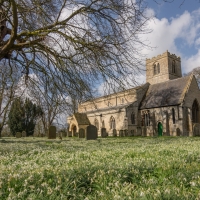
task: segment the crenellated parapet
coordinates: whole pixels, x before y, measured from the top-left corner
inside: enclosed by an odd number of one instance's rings
[[[172,53],[168,52],[168,50],[162,54],[160,54],[154,57],[150,58],[146,58],[146,64],[148,64],[156,61],[161,59],[165,57],[169,57],[174,60],[181,61],[181,58],[180,57],[175,55],[176,54],[170,54]]]

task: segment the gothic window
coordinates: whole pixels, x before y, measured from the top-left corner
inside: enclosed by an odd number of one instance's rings
[[[195,99],[192,106],[192,119],[193,123],[199,123],[199,115],[198,117],[199,113],[199,108],[197,100]]]
[[[154,71],[154,75],[158,74],[157,73],[157,67],[155,63],[154,65],[154,69],[153,67]]]
[[[131,114],[131,123],[134,124],[135,124],[135,113],[133,111]]]
[[[159,75],[160,71],[160,64],[158,62],[157,67],[157,72]]]
[[[175,60],[173,60],[172,63],[172,73],[176,73],[175,64]]]
[[[175,110],[176,109],[172,108],[172,119],[174,125],[175,123]]]
[[[150,115],[149,111],[144,113],[144,118],[143,116],[144,120],[144,125],[146,126],[150,126]]]
[[[98,131],[99,129],[99,123],[97,119],[95,119],[94,124],[96,127]]]
[[[115,120],[113,116],[111,116],[110,121],[110,129],[115,129],[116,127]]]

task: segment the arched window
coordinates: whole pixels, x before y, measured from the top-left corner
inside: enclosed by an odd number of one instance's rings
[[[176,109],[172,108],[172,119],[174,125],[175,123],[175,110]]]
[[[133,111],[131,114],[131,123],[134,124],[135,124],[135,113]]]
[[[197,100],[195,99],[192,106],[192,119],[193,123],[199,123],[199,115],[198,117],[199,113],[199,108]]]
[[[116,127],[115,120],[113,116],[111,116],[110,121],[110,129],[115,129]]]
[[[173,60],[172,63],[172,73],[176,73],[175,64],[175,60]]]
[[[158,62],[157,67],[157,72],[159,75],[160,71],[160,64]]]
[[[154,75],[158,74],[157,73],[157,67],[155,63],[153,68],[154,72]]]
[[[150,113],[148,112],[144,114],[144,122],[145,126],[150,126]]]
[[[96,127],[98,131],[99,129],[99,123],[97,119],[95,119],[94,124]]]
[[[121,99],[121,104],[124,104],[124,98]]]

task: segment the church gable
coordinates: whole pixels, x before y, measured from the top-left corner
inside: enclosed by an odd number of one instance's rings
[[[184,102],[183,106],[191,108],[193,103],[195,100],[195,98],[200,106],[200,92],[199,87],[197,83],[196,79],[194,75],[191,75],[191,80],[189,85],[188,86],[184,96]]]
[[[140,109],[146,109],[159,107],[163,107],[175,105],[178,105],[182,103],[184,94],[188,85],[189,79],[190,81],[190,76],[186,76],[188,77],[184,77],[177,79],[171,80],[166,82],[158,83],[159,84],[150,85],[145,98],[144,99],[141,104]]]
[[[82,113],[75,113],[74,116],[79,126],[80,125],[89,125],[90,123],[88,118],[86,114]]]

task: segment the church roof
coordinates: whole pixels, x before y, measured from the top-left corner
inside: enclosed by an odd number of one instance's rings
[[[78,125],[89,125],[90,123],[88,118],[86,114],[84,113],[75,113],[74,116],[76,118]]]
[[[170,106],[174,105],[178,105],[182,103],[184,96],[188,87],[188,85],[190,82],[191,76],[188,76],[184,77],[168,81],[151,85],[150,85],[146,95],[144,99],[141,103],[140,109],[146,109],[160,107]]]

